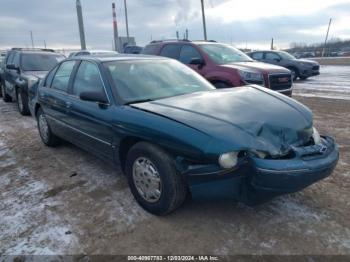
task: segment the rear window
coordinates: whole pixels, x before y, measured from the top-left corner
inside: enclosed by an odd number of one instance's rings
[[[158,47],[157,45],[147,45],[141,52],[141,54],[156,55]]]
[[[56,54],[50,54],[30,53],[23,53],[21,59],[21,69],[25,71],[47,71],[51,70],[54,66],[65,58],[64,56]]]
[[[181,45],[173,44],[168,44],[163,47],[161,51],[160,56],[162,56],[175,59],[179,59],[181,47]]]

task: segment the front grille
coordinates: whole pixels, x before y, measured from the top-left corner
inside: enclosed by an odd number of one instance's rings
[[[281,90],[290,89],[292,86],[292,79],[291,74],[273,74],[269,75],[269,85],[270,89],[277,91]]]
[[[312,69],[313,70],[319,70],[320,66],[319,68],[319,65],[315,65],[317,66],[313,66]]]

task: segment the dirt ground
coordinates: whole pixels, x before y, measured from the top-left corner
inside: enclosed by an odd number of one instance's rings
[[[99,160],[74,146],[67,143],[53,149],[44,146],[40,141],[34,118],[20,116],[14,104],[0,103],[0,254],[130,254],[213,254],[217,255],[240,254],[350,254],[350,101],[345,99],[327,98],[318,96],[310,97],[310,91],[302,92],[307,82],[297,82],[295,98],[310,107],[315,115],[314,122],[320,133],[333,135],[340,147],[340,161],[332,176],[298,193],[281,197],[260,206],[253,208],[231,201],[212,202],[196,201],[187,201],[183,207],[166,217],[155,217],[142,210],[135,201],[129,191],[126,180],[119,170]]]

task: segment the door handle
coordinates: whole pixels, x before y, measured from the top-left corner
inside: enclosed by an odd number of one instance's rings
[[[70,102],[66,102],[65,105],[67,109],[70,109],[72,105],[72,103]]]

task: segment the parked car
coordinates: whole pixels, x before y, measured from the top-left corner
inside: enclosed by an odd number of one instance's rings
[[[2,86],[3,82],[2,78],[4,73],[4,65],[5,57],[6,53],[1,53],[0,56],[0,97],[2,97]]]
[[[313,126],[313,117],[309,109],[291,98],[255,85],[225,89],[216,89],[196,72],[175,60],[160,57],[120,55],[111,57],[79,57],[63,61],[53,69],[39,85],[36,96],[31,99],[30,108],[37,120],[40,137],[46,146],[54,146],[64,139],[104,159],[120,165],[127,177],[132,194],[145,210],[158,215],[164,215],[178,208],[189,193],[194,197],[231,197],[252,205],[279,195],[300,190],[330,175],[338,160],[338,146],[331,137],[321,136]]]
[[[241,86],[249,84],[257,84],[281,93],[291,96],[292,92],[292,82],[290,70],[284,68],[254,61],[248,56],[234,47],[228,45],[212,42],[182,40],[180,41],[154,41],[145,47],[141,53],[152,55],[158,55],[175,59],[187,65],[203,76],[217,88],[224,88]]]
[[[282,66],[289,69],[292,73],[293,77],[293,80],[296,80],[299,76],[299,78],[304,80],[311,76],[315,76],[320,74],[320,67],[318,62],[312,60],[300,59],[295,58],[294,56],[286,52],[282,51],[274,51],[268,50],[270,51],[258,51],[250,52],[249,55],[251,57],[255,60],[271,64]]]
[[[45,76],[47,72],[53,68],[56,64],[65,58],[64,56],[54,52],[53,50],[45,49],[33,49],[13,48],[7,52],[2,80],[2,97],[5,102],[17,101],[18,109],[22,115],[28,115],[30,112],[28,106],[28,89],[35,85],[39,80]]]
[[[69,54],[69,58],[78,56],[93,55],[108,55],[106,56],[115,55],[119,53],[115,51],[103,50],[80,50],[82,51],[72,52]]]
[[[132,45],[128,45],[130,46],[126,46],[124,49],[124,52],[122,53],[129,54],[140,54],[140,52],[141,52],[143,48],[139,46]]]

